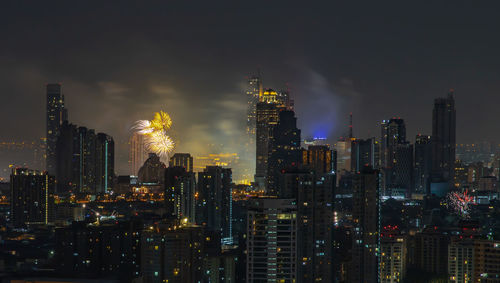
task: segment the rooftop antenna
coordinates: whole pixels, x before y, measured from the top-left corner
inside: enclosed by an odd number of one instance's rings
[[[353,127],[352,112],[350,112],[349,117],[349,137],[352,141],[353,137]]]

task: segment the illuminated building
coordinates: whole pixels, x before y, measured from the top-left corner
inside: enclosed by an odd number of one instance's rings
[[[107,193],[109,189],[113,188],[114,172],[114,141],[112,137],[103,133],[98,133],[96,140],[96,164],[95,162],[96,170],[96,193]]]
[[[267,195],[279,195],[279,181],[282,171],[282,170],[299,166],[302,158],[302,150],[300,147],[300,137],[301,131],[297,128],[295,115],[294,111],[284,110],[279,113],[279,121],[273,130],[273,137],[269,145],[269,151],[267,181]]]
[[[432,166],[432,154],[431,137],[426,135],[420,135],[419,133],[416,137],[414,148],[414,188],[415,186],[414,192],[418,194],[430,194],[430,177]]]
[[[383,168],[392,168],[395,154],[395,149],[397,144],[401,144],[406,142],[406,128],[404,120],[399,118],[393,118],[389,120],[383,120],[381,124],[381,160],[382,160],[381,164]]]
[[[194,163],[193,170],[196,172],[202,172],[207,166],[211,166],[230,167],[232,168],[237,166],[239,161],[239,157],[237,153],[221,153],[217,154],[212,154],[196,156],[194,158]]]
[[[392,283],[403,282],[406,271],[407,253],[406,238],[397,231],[397,226],[387,225],[389,226],[384,227],[381,235],[380,248],[380,260],[379,267],[380,283]]]
[[[356,173],[353,177],[353,209],[352,213],[353,223],[353,229],[352,270],[352,282],[364,282],[369,283],[374,282],[378,282],[379,276],[378,271],[379,259],[380,215],[379,182],[379,171],[366,167],[360,172]]]
[[[448,268],[449,282],[463,283],[470,282],[480,282],[473,279],[474,273],[474,239],[452,239],[449,246],[448,251]]]
[[[198,185],[196,201],[196,223],[205,225],[209,231],[218,231],[222,242],[232,244],[232,173],[231,169],[217,166],[207,166],[204,171],[198,173]]]
[[[350,171],[351,169],[351,149],[352,143],[351,139],[348,139],[340,138],[335,145],[335,148],[337,152],[337,169],[339,173],[339,175],[344,173],[346,171]]]
[[[129,144],[129,159],[130,175],[137,175],[141,167],[144,163],[148,157],[148,154],[145,147],[144,142],[144,136],[137,133],[135,133],[130,137]]]
[[[46,170],[51,174],[55,174],[56,166],[56,148],[57,138],[59,134],[60,127],[63,121],[67,120],[67,111],[64,106],[64,95],[62,95],[61,84],[46,84],[46,97],[47,99],[46,110]]]
[[[454,177],[455,150],[456,144],[456,115],[455,104],[452,90],[451,89],[446,98],[438,98],[434,100],[433,116],[432,121],[432,148],[433,164],[432,168],[434,177],[440,181],[449,183],[450,189],[453,185]]]
[[[176,153],[170,158],[169,165],[170,166],[179,166],[185,168],[187,172],[193,172],[193,157],[188,153]]]
[[[454,181],[455,187],[459,188],[463,188],[468,187],[468,168],[464,164],[462,161],[457,159],[455,162],[455,172]]]
[[[13,168],[10,178],[11,194],[11,205],[10,209],[12,226],[17,227],[22,227],[31,224],[47,224],[53,220],[54,186],[54,178],[46,172],[42,172],[26,169],[28,168]]]
[[[165,192],[164,196],[165,200],[165,205],[167,213],[167,218],[177,219],[179,220],[187,218],[190,223],[195,223],[195,192],[196,190],[195,173],[187,171],[185,167],[177,166],[171,166],[165,169]]]
[[[337,152],[331,149],[325,145],[310,145],[307,150],[302,150],[302,164],[308,168],[318,173],[324,173],[337,172]]]
[[[279,119],[279,112],[283,107],[278,102],[276,98],[277,94],[275,91],[270,90],[266,90],[261,97],[260,101],[257,105],[256,137],[256,166],[255,181],[261,189],[265,188],[267,184],[266,183],[268,171],[268,161],[270,150],[269,146],[273,136],[274,128],[277,124]]]
[[[364,140],[362,139],[356,139],[352,140],[351,145],[351,171],[358,172],[365,166],[370,166],[373,168],[379,168],[379,157],[380,149],[378,141],[374,138]]]
[[[246,282],[299,282],[297,279],[297,213],[295,200],[291,199],[261,198],[251,199],[248,209],[247,252],[247,265]]]
[[[257,104],[262,93],[262,84],[261,80],[259,76],[254,76],[256,77],[251,77],[248,81],[246,94],[247,98],[247,126],[246,131],[248,135],[248,141],[249,139],[248,145],[251,146],[255,144],[256,122],[256,115],[257,117],[256,110]]]
[[[333,224],[333,208],[335,184],[336,180],[334,173],[317,173],[311,170],[305,169],[289,170],[284,172],[283,177],[284,181],[281,198],[292,198],[296,200],[297,208],[297,256],[298,260],[297,269],[297,282],[316,282],[320,281],[329,282],[333,282],[333,276],[332,272],[333,266]]]

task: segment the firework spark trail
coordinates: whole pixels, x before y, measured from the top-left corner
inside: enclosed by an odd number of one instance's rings
[[[172,139],[167,135],[167,130],[172,126],[172,121],[170,117],[166,112],[161,111],[155,113],[153,120],[140,120],[136,121],[132,127],[132,130],[145,137],[145,145],[148,150],[155,153],[161,157],[168,157],[168,154],[171,153],[175,145]]]
[[[474,198],[468,194],[467,190],[463,192],[451,192],[446,195],[447,206],[452,209],[459,215],[465,218],[468,218],[470,213],[471,205],[475,204]]]

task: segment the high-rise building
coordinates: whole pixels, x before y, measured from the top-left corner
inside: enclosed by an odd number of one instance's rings
[[[131,175],[138,175],[139,170],[147,159],[148,155],[144,142],[144,137],[138,133],[134,133],[130,138],[129,143],[129,166]]]
[[[432,148],[433,164],[432,169],[433,178],[440,182],[449,182],[449,187],[453,187],[455,155],[456,139],[456,114],[453,90],[450,90],[446,98],[437,98],[434,102],[432,125]]]
[[[248,79],[246,94],[247,98],[247,120],[246,131],[248,135],[249,145],[253,145],[255,143],[256,123],[256,116],[257,118],[256,110],[257,104],[262,93],[262,84],[261,80],[259,76],[254,76]]]
[[[65,121],[60,128],[60,133],[57,140],[56,163],[56,169],[57,191],[60,193],[71,191],[76,192],[84,192],[93,194],[102,193],[106,193],[109,189],[113,187],[114,173],[114,142],[112,137],[103,133],[99,133],[96,135],[94,130],[83,127],[78,127]]]
[[[257,282],[299,282],[297,278],[297,217],[296,204],[294,199],[261,198],[251,200],[248,210],[247,225],[247,271],[246,282],[250,283]]]
[[[282,108],[282,106],[278,101],[276,97],[278,93],[272,90],[266,90],[261,96],[258,105],[257,103],[256,138],[256,166],[255,181],[260,188],[265,188],[267,184],[266,184],[268,169],[268,161],[270,150],[270,143],[273,138],[274,128],[278,123],[279,117],[279,112]]]
[[[307,150],[302,150],[302,165],[303,165],[317,173],[326,173],[337,172],[337,152],[325,145],[310,145]]]
[[[380,244],[380,261],[379,265],[380,279],[380,283],[392,283],[403,282],[406,272],[407,253],[406,238],[398,232],[397,226],[388,225],[382,229]]]
[[[406,143],[406,128],[404,120],[399,118],[393,118],[389,120],[383,120],[381,124],[381,164],[383,168],[392,168],[395,152],[396,144]]]
[[[95,162],[96,170],[96,193],[107,193],[109,189],[113,188],[114,172],[114,141],[112,137],[106,134],[102,133],[98,133],[96,139],[96,164]]]
[[[413,261],[416,269],[425,272],[433,274],[441,274],[446,273],[447,269],[448,253],[449,236],[442,231],[439,227],[426,227],[423,232],[415,234],[415,246],[413,256],[414,257]]]
[[[285,110],[279,112],[279,119],[278,123],[273,130],[273,136],[270,142],[269,147],[268,169],[267,176],[267,195],[279,195],[278,188],[279,180],[283,170],[289,168],[298,167],[300,164],[302,156],[302,151],[300,147],[301,137],[300,139],[301,132],[296,125],[296,118],[293,111]]]
[[[193,157],[188,153],[176,153],[170,158],[169,165],[170,166],[179,166],[185,168],[187,172],[193,172]]]
[[[185,167],[177,166],[171,166],[165,169],[165,193],[164,195],[167,213],[167,217],[180,220],[187,219],[189,223],[195,223],[195,192],[196,190],[195,173],[187,171]]]
[[[52,221],[53,215],[54,195],[54,178],[46,172],[42,172],[26,169],[28,168],[14,168],[10,176],[11,196],[11,221],[14,227],[22,227],[28,224],[47,224]]]
[[[352,139],[341,138],[335,143],[335,148],[337,152],[337,166],[338,174],[339,176],[345,172],[346,171],[350,171],[351,169],[351,153]]]
[[[352,213],[353,223],[353,241],[351,274],[353,279],[352,282],[378,282],[379,276],[378,270],[380,243],[380,209],[379,186],[379,172],[367,166],[353,176],[353,209]]]
[[[351,171],[357,172],[361,170],[366,166],[370,166],[373,168],[379,168],[379,159],[380,149],[379,142],[374,138],[364,139],[356,139],[352,140],[351,149]]]
[[[138,180],[141,184],[145,183],[154,184],[163,184],[165,175],[164,174],[166,166],[155,153],[149,153],[148,159],[144,162],[143,166],[139,169],[138,176]]]
[[[286,171],[283,175],[284,182],[282,191],[288,195],[279,197],[292,198],[296,200],[297,206],[297,256],[298,260],[297,269],[297,282],[316,282],[320,281],[329,282],[333,282],[333,230],[333,210],[334,194],[336,179],[334,173],[317,173],[311,170],[304,169]]]
[[[57,140],[62,122],[67,120],[67,111],[64,106],[64,97],[61,90],[61,84],[46,84],[46,97],[47,99],[46,110],[46,170],[51,174],[56,174],[56,148]]]
[[[474,239],[452,239],[449,245],[448,252],[448,268],[449,282],[463,283],[470,282],[481,282],[479,277],[478,280],[474,280]]]
[[[419,133],[416,137],[414,148],[414,188],[415,186],[414,192],[420,194],[430,194],[430,177],[432,166],[432,154],[431,137],[426,135],[420,135]]]
[[[394,148],[394,159],[392,164],[392,168],[388,171],[390,174],[388,180],[387,187],[391,189],[391,195],[402,195],[410,197],[413,190],[413,145],[407,142],[399,144],[396,144]]]
[[[232,243],[232,189],[231,185],[232,181],[232,173],[231,169],[217,166],[207,166],[204,171],[198,173],[198,187],[196,199],[196,223],[206,225],[207,229],[211,231],[217,231],[220,235],[221,241],[228,243]]]

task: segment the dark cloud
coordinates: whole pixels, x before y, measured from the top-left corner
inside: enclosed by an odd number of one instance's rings
[[[497,35],[500,21],[496,14],[498,3],[492,2],[451,1],[447,2],[423,1],[418,2],[330,1],[307,3],[303,1],[202,2],[190,1],[13,1],[3,4],[0,14],[2,42],[0,46],[0,89],[2,96],[0,115],[2,123],[1,140],[36,140],[44,135],[44,83],[62,81],[72,122],[114,135],[118,145],[118,167],[120,172],[125,172],[127,155],[125,143],[131,123],[137,119],[148,119],[154,111],[163,109],[171,113],[175,124],[172,134],[179,143],[179,150],[200,153],[207,151],[207,143],[223,144],[226,151],[239,151],[244,126],[245,100],[241,87],[246,75],[261,68],[266,88],[290,88],[295,99],[299,123],[305,135],[313,135],[319,130],[332,137],[344,134],[349,112],[353,112],[356,136],[378,136],[377,120],[398,115],[406,119],[410,136],[419,132],[429,133],[433,98],[444,95],[449,88],[455,88],[458,112],[458,141],[463,142],[482,140],[500,140],[500,134],[492,129],[496,116],[496,107],[500,102],[498,81],[500,61],[500,39]],[[0,156],[2,166],[11,162],[11,157]]]

